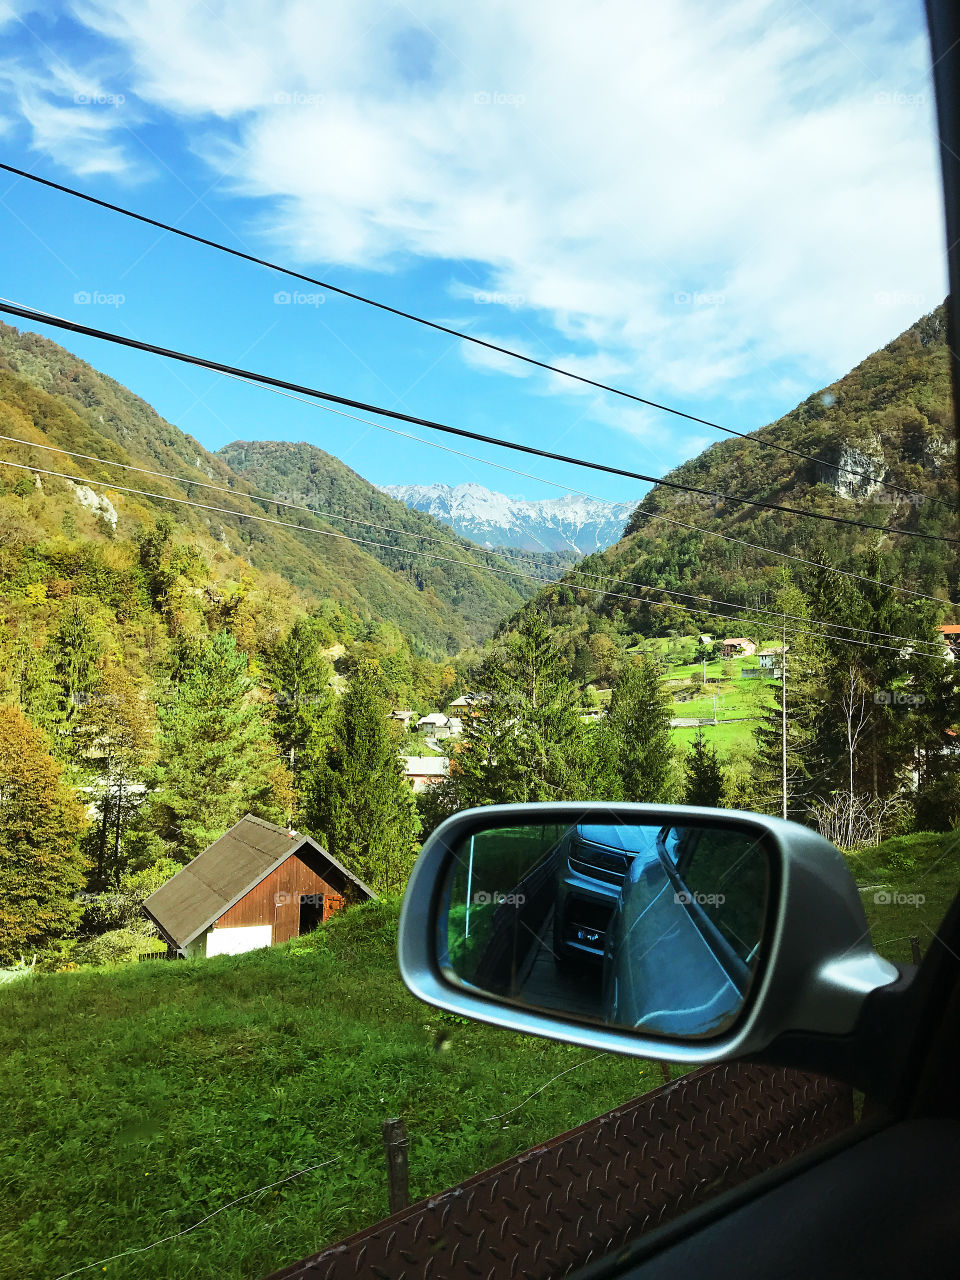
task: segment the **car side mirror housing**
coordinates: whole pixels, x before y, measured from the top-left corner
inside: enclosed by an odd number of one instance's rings
[[[869,994],[896,981],[900,971],[874,952],[858,891],[838,849],[802,825],[752,813],[694,807],[571,803],[489,806],[462,812],[444,822],[427,840],[410,877],[402,908],[398,946],[401,977],[413,994],[440,1008],[508,1028],[636,1056],[696,1064],[760,1053],[779,1037],[791,1033],[849,1035]]]

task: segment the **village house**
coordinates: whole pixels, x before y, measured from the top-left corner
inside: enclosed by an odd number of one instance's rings
[[[412,721],[416,719],[416,713],[411,710],[399,709],[390,712],[390,718],[400,722],[405,730],[409,729]]]
[[[471,693],[465,693],[450,703],[448,709],[456,709],[462,714],[471,708],[476,707],[489,700],[487,695]]]
[[[437,712],[421,717],[416,723],[416,731],[428,734],[435,737],[444,736],[448,733],[449,718],[442,713]]]
[[[411,756],[402,757],[404,768],[404,776],[411,785],[414,792],[419,793],[429,786],[440,782],[449,774],[449,758],[440,756],[421,757]]]
[[[247,814],[144,901],[143,912],[155,924],[170,953],[189,957],[234,954],[276,945],[309,932],[344,905],[377,897],[374,892],[331,855],[314,839]]]
[[[938,632],[942,635],[948,656],[952,660],[960,657],[960,625],[954,624],[946,624],[937,627]]]
[[[780,668],[782,665],[783,654],[789,651],[789,645],[785,648],[779,645],[762,648],[757,653],[758,663],[761,668],[768,669]]]
[[[756,651],[756,644],[747,638],[732,638],[723,640],[722,656],[726,659],[735,657],[752,656]]]

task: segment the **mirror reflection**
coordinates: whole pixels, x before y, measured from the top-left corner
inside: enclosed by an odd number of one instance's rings
[[[770,856],[756,833],[734,826],[673,826],[611,821],[607,814],[600,822],[500,826],[468,837],[456,852],[445,886],[440,923],[441,960],[449,977],[484,992],[533,1007],[660,1035],[701,1037],[719,1034],[734,1022],[745,1002],[760,956],[770,877]]]

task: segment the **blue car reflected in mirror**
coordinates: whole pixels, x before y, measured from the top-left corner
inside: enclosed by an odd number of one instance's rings
[[[440,916],[440,956],[447,977],[474,990],[531,1007],[665,1036],[704,1037],[718,1034],[735,1022],[748,996],[761,955],[770,879],[770,857],[755,833],[734,827],[680,826],[585,821],[569,825],[519,825],[484,831],[468,838],[455,857],[443,891],[445,907]]]

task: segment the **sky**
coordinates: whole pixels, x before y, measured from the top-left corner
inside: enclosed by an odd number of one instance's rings
[[[867,0],[670,0],[389,1],[385,0],[77,0],[73,3],[0,0],[0,160],[335,284],[741,431],[757,429],[834,380],[942,301],[947,288],[928,40],[920,0],[875,5]],[[428,418],[648,473],[661,475],[723,434],[606,394],[0,173],[0,296],[94,326]],[[470,444],[466,451],[530,473],[522,477],[204,371],[17,321],[45,333],[122,382],[211,450],[236,439],[304,439],[332,452],[374,483],[475,483],[530,498],[560,496],[566,486],[618,501],[636,501],[645,485]]]

